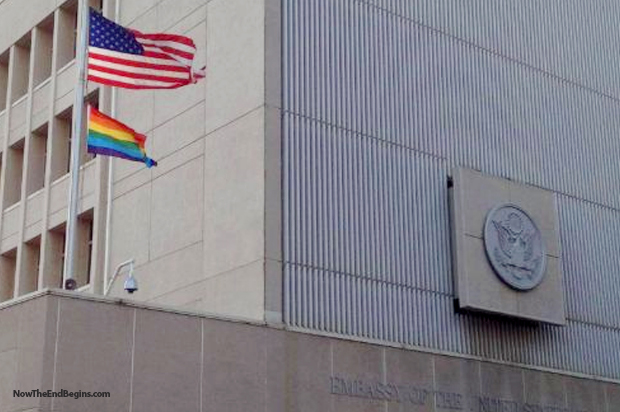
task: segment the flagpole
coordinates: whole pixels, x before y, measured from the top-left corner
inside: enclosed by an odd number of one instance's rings
[[[106,212],[105,246],[104,257],[104,271],[103,275],[104,279],[104,288],[108,281],[108,277],[110,262],[110,251],[112,219],[112,205],[113,189],[114,167],[114,157],[108,157],[108,174],[107,189]],[[117,87],[111,87],[111,96],[110,113],[111,117],[116,117],[117,105]],[[120,23],[120,6],[121,0],[115,0],[114,20],[116,23]]]
[[[75,256],[78,211],[81,147],[84,112],[84,99],[86,88],[86,77],[89,19],[89,9],[87,0],[79,0],[78,4],[79,24],[79,29],[76,54],[77,82],[74,92],[75,93],[71,147],[70,188],[68,214],[66,232],[66,244],[64,266],[64,283],[65,289],[75,289]]]

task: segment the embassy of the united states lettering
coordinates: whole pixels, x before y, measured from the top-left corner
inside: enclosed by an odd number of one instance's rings
[[[361,379],[353,379],[340,376],[330,376],[330,393],[334,395],[365,399],[369,401],[382,401],[421,406],[434,405],[437,410],[446,411],[493,412],[594,412],[585,410],[568,407],[520,402],[486,396],[478,396],[468,397],[459,393],[438,391],[407,384],[390,382],[369,381]]]
[[[586,412],[588,411],[577,409],[573,409],[565,407],[552,406],[548,405],[541,405],[529,403],[521,403],[513,401],[480,396],[478,399],[479,403],[479,412]]]
[[[459,410],[463,409],[462,394],[429,390],[411,385],[402,384],[374,382],[357,379],[349,379],[336,376],[330,377],[330,392],[335,395],[339,395],[391,402],[404,403],[415,405],[425,405],[429,403],[434,399],[438,407],[448,410]]]

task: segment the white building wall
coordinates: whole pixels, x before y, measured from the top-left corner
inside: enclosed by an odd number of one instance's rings
[[[148,137],[146,152],[160,164],[151,170],[140,164],[114,159],[109,276],[118,264],[133,257],[140,289],[131,298],[177,306],[259,319],[265,318],[265,305],[279,295],[279,214],[279,192],[266,183],[267,172],[279,178],[279,118],[271,115],[267,103],[271,95],[279,100],[279,77],[269,78],[265,54],[279,39],[279,27],[266,24],[279,10],[279,2],[246,0],[119,0],[120,23],[144,32],[170,32],[193,37],[198,49],[196,67],[207,65],[207,78],[195,85],[168,91],[118,90],[115,117]],[[3,258],[0,280],[14,288],[14,297],[30,291],[20,286],[33,266],[22,251],[30,239],[40,239],[41,254],[37,288],[60,286],[68,185],[65,167],[67,130],[70,120],[75,69],[73,59],[75,2],[4,0],[0,8],[0,88],[3,84],[2,63],[6,62],[7,87],[0,94],[7,102],[7,109],[0,113],[2,160],[0,199],[5,199],[0,227],[0,254]],[[78,274],[79,284],[87,291],[102,293],[105,277],[105,217],[108,161],[100,156],[85,163],[81,185],[85,234],[92,220],[93,232],[90,276]],[[29,173],[40,174],[34,163],[41,161],[41,151],[30,150],[32,136],[38,136],[45,130],[47,141],[45,181],[40,191],[24,196],[32,185]],[[35,27],[51,20],[53,48],[49,79],[40,79],[48,69],[46,44],[51,40]],[[99,87],[99,106],[109,114],[112,97],[111,88],[90,84],[91,92]],[[122,275],[114,284],[110,295],[124,297]],[[281,313],[278,300],[269,309],[272,319],[278,320]],[[112,1],[103,1],[105,14],[112,16],[116,7]],[[22,179],[15,160],[23,148]],[[14,90],[28,89],[23,100],[16,100]],[[270,277],[277,277],[271,288],[264,287]],[[25,35],[34,45],[18,43]],[[24,87],[23,66],[30,71]],[[88,249],[82,248],[81,259],[88,259]],[[277,236],[266,237],[267,229],[276,231]],[[21,62],[30,57],[30,66]]]

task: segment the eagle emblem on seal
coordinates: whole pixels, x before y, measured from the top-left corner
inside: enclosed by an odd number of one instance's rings
[[[493,208],[489,213],[485,224],[484,239],[487,256],[496,274],[508,285],[518,290],[528,290],[537,286],[542,280],[544,274],[545,258],[544,247],[540,231],[530,216],[518,206],[510,204],[505,204]]]

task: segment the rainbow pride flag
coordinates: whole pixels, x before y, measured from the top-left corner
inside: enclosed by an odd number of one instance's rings
[[[110,117],[105,115],[92,106],[89,106],[89,120],[87,142],[88,152],[104,155],[118,157],[129,160],[143,162],[149,167],[157,166],[157,162],[147,156],[145,149],[146,136],[137,132],[125,125]]]

